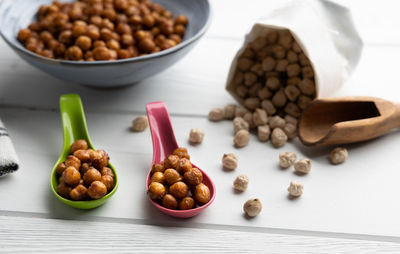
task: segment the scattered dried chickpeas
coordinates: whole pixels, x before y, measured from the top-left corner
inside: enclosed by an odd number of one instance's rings
[[[122,0],[107,1],[87,0],[80,0],[73,2],[62,3],[55,1],[48,5],[42,5],[37,12],[37,20],[18,32],[17,38],[27,49],[43,57],[77,61],[113,60],[139,56],[153,53],[173,47],[182,42],[189,21],[186,16],[180,14],[174,19],[172,12],[166,10],[158,4],[150,1]],[[164,39],[158,39],[154,36],[164,36]],[[135,39],[131,36],[135,34]]]
[[[308,174],[311,169],[311,162],[310,160],[305,158],[306,159],[302,159],[295,163],[294,166],[295,171],[304,174]]]
[[[229,154],[224,154],[222,159],[222,163],[223,167],[224,168],[228,170],[235,170],[237,168],[238,164],[238,160],[236,156],[232,153],[227,153]]]
[[[134,119],[132,123],[132,130],[137,132],[141,132],[145,130],[148,126],[148,120],[147,116],[146,116],[142,115],[144,116],[139,116]]]
[[[240,191],[242,192],[246,190],[248,186],[249,180],[248,176],[244,174],[242,174],[237,176],[233,183],[233,186],[235,190]]]
[[[164,159],[164,163],[153,165],[150,178],[150,183],[147,189],[147,194],[152,200],[169,209],[174,209],[187,210],[206,204],[211,198],[211,193],[209,188],[203,183],[203,174],[200,169],[196,168],[191,164],[189,155],[186,148],[180,147],[173,151],[173,154],[168,156]]]
[[[72,155],[67,156],[66,160],[57,166],[56,171],[59,177],[57,192],[62,197],[76,201],[88,200],[93,199],[98,199],[103,197],[114,188],[114,174],[112,170],[107,167],[109,159],[108,154],[101,150],[96,150],[88,149],[88,144],[86,140],[81,139],[72,143],[69,150]]]
[[[303,191],[303,185],[300,183],[293,181],[291,181],[290,184],[289,188],[288,186],[288,191],[290,195],[290,196],[294,197],[298,197],[302,195]]]
[[[296,161],[297,157],[295,153],[293,152],[282,152],[281,154],[280,152],[279,159],[280,163],[280,167],[285,169],[288,168],[293,165]]]
[[[243,209],[246,215],[250,217],[254,217],[258,215],[261,211],[262,209],[262,205],[259,199],[255,198],[256,199],[250,199],[244,203]]]
[[[204,138],[205,134],[203,130],[199,128],[194,128],[190,130],[189,138],[189,142],[194,144],[198,144],[202,143]]]
[[[333,149],[330,154],[330,159],[331,163],[335,165],[343,163],[347,160],[348,156],[348,152],[346,148],[338,147],[334,149]]]

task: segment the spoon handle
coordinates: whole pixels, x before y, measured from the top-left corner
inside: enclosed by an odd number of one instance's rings
[[[145,105],[148,118],[153,144],[153,163],[160,163],[167,155],[172,154],[174,149],[178,148],[178,145],[176,141],[170,118],[168,111],[164,102],[152,102]]]
[[[84,112],[81,100],[79,95],[75,94],[65,94],[60,97],[60,110],[62,121],[63,132],[64,140],[63,151],[68,151],[71,144],[75,141],[79,139],[84,139],[88,142],[90,147],[93,147],[89,136]]]

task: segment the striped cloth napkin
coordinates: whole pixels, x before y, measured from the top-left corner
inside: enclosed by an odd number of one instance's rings
[[[15,151],[14,147],[7,131],[2,121],[0,119],[0,176],[2,176],[6,174],[11,173],[17,170],[19,166],[18,165],[18,158]]]

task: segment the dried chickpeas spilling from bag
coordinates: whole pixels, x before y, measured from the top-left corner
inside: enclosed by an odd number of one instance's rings
[[[26,28],[19,31],[17,38],[28,50],[44,57],[63,60],[82,61],[115,60],[135,57],[154,53],[171,48],[182,42],[188,22],[187,17],[181,14],[174,17],[171,11],[167,10],[160,4],[154,3],[150,0],[80,0],[70,3],[63,3],[56,1],[49,5],[42,5],[37,12],[36,21],[32,23]]]
[[[93,150],[88,148],[88,144],[86,140],[81,139],[74,142],[70,148],[70,154],[63,163],[62,161],[57,167],[56,171],[59,178],[58,182],[57,193],[64,198],[76,201],[82,201],[99,199],[103,197],[108,193],[114,189],[114,174],[112,169],[108,167],[109,157],[107,153],[103,150]]]
[[[272,145],[277,148],[283,146],[287,141],[296,137],[296,123],[302,112],[312,101],[316,96],[314,72],[309,60],[288,30],[275,30],[248,43],[246,47],[237,58],[236,67],[233,77],[228,81],[227,90],[244,106],[237,106],[234,115],[234,132],[237,133],[240,129],[255,130],[261,143],[271,140]],[[233,142],[239,147],[246,146],[246,142],[238,142],[237,137]],[[213,117],[212,121],[222,120],[222,117],[217,118]],[[216,113],[216,108],[211,111]],[[219,112],[223,117],[224,112]],[[231,105],[229,111],[233,111]],[[224,119],[232,119],[230,116]],[[222,111],[224,107],[217,110]]]
[[[207,204],[211,198],[211,194],[210,189],[203,183],[203,174],[199,169],[194,167],[190,161],[190,157],[186,148],[178,148],[174,150],[173,154],[166,157],[162,163],[153,165],[152,169],[150,182],[147,193],[150,198],[166,208],[176,210],[186,210],[191,209]]]

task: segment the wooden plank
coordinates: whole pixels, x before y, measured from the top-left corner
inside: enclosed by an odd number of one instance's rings
[[[347,239],[289,235],[251,232],[237,232],[228,230],[151,226],[141,225],[129,223],[97,222],[48,219],[0,216],[0,242],[1,246],[0,252],[7,253],[68,253],[72,252],[99,253],[133,253],[137,252],[144,253],[192,253],[291,253],[356,253],[397,252],[400,247],[399,243]]]
[[[21,168],[18,172],[0,180],[0,210],[42,213],[58,218],[77,219],[96,217],[136,219],[160,223],[167,221],[173,225],[203,224],[260,228],[274,228],[281,229],[400,237],[399,231],[400,223],[397,219],[400,206],[399,202],[392,202],[397,198],[398,187],[397,180],[400,176],[397,148],[400,136],[393,133],[379,139],[361,144],[349,146],[349,159],[345,164],[338,166],[330,165],[327,157],[330,150],[305,148],[297,142],[276,150],[268,143],[259,143],[253,135],[250,145],[242,149],[235,149],[232,145],[232,127],[230,122],[213,123],[202,117],[173,117],[172,121],[176,131],[178,142],[183,146],[188,146],[194,162],[206,171],[214,180],[217,187],[217,196],[214,204],[202,214],[189,220],[176,220],[161,214],[151,206],[145,194],[144,180],[152,158],[151,140],[149,132],[139,133],[130,133],[128,129],[131,119],[136,115],[129,114],[89,113],[87,117],[90,132],[95,145],[108,151],[119,173],[120,187],[113,199],[100,208],[90,211],[81,211],[65,206],[54,197],[49,188],[49,179],[50,171],[62,145],[62,135],[58,112],[15,109],[1,109],[0,114],[9,129],[21,160]],[[293,169],[280,170],[278,166],[278,154],[283,151],[296,151],[299,157],[309,157],[312,161],[312,170],[310,174],[302,177],[294,174]],[[248,198],[260,197],[264,207],[262,214],[253,220],[244,219],[242,207]],[[239,168],[234,172],[224,172],[221,167],[221,158],[223,153],[233,152],[239,156]],[[241,194],[235,194],[232,188],[232,183],[237,174],[246,173],[250,178],[249,190]],[[206,134],[204,144],[194,147],[187,144],[188,132],[193,127],[203,128]],[[289,200],[287,196],[287,188],[291,180],[297,180],[305,184],[304,196],[296,200]]]

